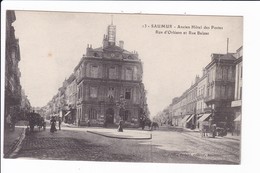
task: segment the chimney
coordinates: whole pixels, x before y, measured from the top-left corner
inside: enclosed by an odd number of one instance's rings
[[[86,55],[86,56],[90,56],[90,53],[92,49],[92,45],[91,44],[87,44]]]
[[[122,49],[124,49],[124,41],[120,40],[119,43],[119,47]]]
[[[195,82],[196,84],[198,82],[200,78],[199,75],[196,75]]]

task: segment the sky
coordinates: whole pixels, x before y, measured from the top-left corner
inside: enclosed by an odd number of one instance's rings
[[[172,99],[179,96],[194,83],[195,77],[197,75],[201,76],[203,68],[210,62],[212,53],[227,53],[227,38],[229,38],[228,52],[234,52],[243,45],[243,17],[207,16],[165,15],[113,14],[113,22],[116,27],[116,41],[124,40],[124,49],[131,51],[137,51],[143,64],[143,82],[147,91],[147,96],[148,106],[152,116],[154,116],[170,104]],[[19,40],[21,56],[21,60],[19,66],[21,73],[21,84],[30,101],[32,106],[45,106],[58,91],[58,88],[62,86],[62,82],[69,77],[80,60],[82,55],[86,53],[87,44],[92,44],[93,49],[102,46],[103,35],[106,34],[107,27],[111,22],[111,14],[93,13],[40,12],[32,11],[16,11],[16,20],[13,24],[16,36]],[[209,34],[207,35],[197,35],[197,30]],[[158,28],[157,25],[168,25],[169,28]],[[171,34],[175,32],[182,32],[182,34]],[[205,25],[210,29],[204,29]],[[196,25],[195,30],[191,27]],[[189,34],[190,31],[196,34]]]

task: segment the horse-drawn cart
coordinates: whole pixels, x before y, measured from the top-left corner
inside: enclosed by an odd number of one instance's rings
[[[29,116],[29,121],[30,131],[33,132],[34,128],[34,126],[37,126],[39,129],[39,131],[42,127],[44,131],[46,127],[46,121],[45,123],[44,119],[40,114],[36,113],[32,112],[34,113],[30,113]]]
[[[216,134],[216,124],[210,124],[209,122],[205,121],[204,121],[201,126],[200,132],[201,130],[201,136],[204,137],[210,137],[215,138]]]

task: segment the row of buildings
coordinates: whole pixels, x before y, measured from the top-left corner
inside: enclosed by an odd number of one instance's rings
[[[58,92],[47,105],[43,108],[47,116],[55,115],[61,117],[66,123],[73,123],[80,126],[86,125],[97,126],[103,126],[117,124],[120,120],[124,120],[126,126],[133,127],[138,127],[141,118],[149,116],[149,111],[147,105],[145,88],[142,81],[143,71],[143,66],[137,52],[130,52],[124,49],[124,42],[119,40],[119,45],[116,45],[116,26],[112,24],[107,27],[107,33],[103,38],[103,43],[102,47],[92,48],[92,45],[87,45],[86,53],[85,53],[69,78],[64,81],[62,87],[59,88]]]
[[[9,114],[11,116],[13,121],[26,118],[26,114],[31,111],[31,105],[23,89],[22,88],[20,81],[21,73],[18,66],[20,59],[21,61],[20,52],[19,41],[15,36],[15,30],[13,26],[12,25],[14,21],[15,23],[16,18],[15,13],[14,11],[8,10],[6,13],[6,45],[5,54],[6,52],[5,61],[5,87],[4,114],[5,126],[6,124],[6,118]]]
[[[172,99],[172,103],[168,106],[156,117],[158,120],[170,122],[172,125],[181,126],[192,129],[201,127],[199,126],[205,121],[212,121],[219,126],[226,126],[227,128],[235,130],[240,133],[241,112],[242,100],[242,69],[243,47],[240,47],[235,53],[217,54],[212,54],[210,63],[203,69],[203,73],[201,77],[197,76],[195,78],[195,83],[183,93],[180,97],[176,97]]]

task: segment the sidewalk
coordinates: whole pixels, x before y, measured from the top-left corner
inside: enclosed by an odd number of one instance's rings
[[[190,130],[192,129],[186,128],[175,126],[174,127],[172,126],[167,127],[170,129],[177,129],[181,130],[185,132],[189,132],[192,133],[193,136],[201,137],[200,130],[198,129]],[[241,140],[241,136],[239,136],[234,133],[233,136],[229,131],[227,135],[222,137],[218,136],[215,137],[219,138],[228,139],[239,141]]]
[[[21,138],[23,134],[24,132],[25,134],[25,128],[27,127],[20,126],[18,127],[16,126],[14,131],[12,131],[4,130],[4,149],[3,147],[4,153],[4,158],[8,158],[11,153],[16,149],[18,143],[21,142]]]

